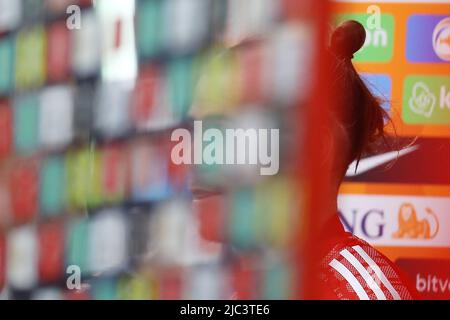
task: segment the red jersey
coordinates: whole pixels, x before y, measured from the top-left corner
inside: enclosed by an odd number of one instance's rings
[[[317,293],[319,299],[337,299],[346,300],[350,299],[369,300],[410,300],[418,297],[415,289],[409,285],[408,279],[404,277],[398,267],[385,256],[364,241],[351,234],[344,231],[341,224],[337,225],[335,221],[332,224],[333,231],[327,242],[325,253],[320,259],[319,268],[319,275]]]

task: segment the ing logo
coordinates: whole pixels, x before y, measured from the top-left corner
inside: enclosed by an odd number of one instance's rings
[[[403,203],[400,207],[398,214],[398,230],[392,234],[392,237],[397,239],[401,238],[418,239],[431,239],[435,238],[439,230],[439,221],[436,215],[433,210],[427,207],[425,210],[427,215],[421,219],[420,219],[414,206],[410,203]],[[431,222],[434,221],[434,228],[431,227]]]

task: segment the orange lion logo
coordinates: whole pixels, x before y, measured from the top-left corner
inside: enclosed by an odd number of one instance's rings
[[[429,239],[433,239],[437,234],[439,230],[439,222],[436,215],[430,208],[426,208],[427,217],[422,219],[418,219],[416,211],[414,207],[411,203],[405,203],[401,205],[398,214],[398,230],[391,235],[395,238]],[[432,217],[435,221],[435,230],[431,233],[430,222],[428,219],[428,215]]]

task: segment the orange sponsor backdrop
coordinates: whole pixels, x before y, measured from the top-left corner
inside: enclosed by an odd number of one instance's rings
[[[424,3],[409,3],[405,2],[397,3],[387,3],[374,1],[365,3],[349,2],[334,2],[332,11],[336,14],[343,13],[366,13],[369,6],[376,5],[380,8],[380,14],[388,13],[393,15],[395,20],[394,34],[393,53],[392,59],[388,62],[356,62],[355,65],[358,71],[368,73],[388,73],[392,80],[391,116],[394,123],[397,134],[403,136],[444,137],[450,137],[450,126],[446,125],[409,125],[404,123],[401,118],[403,80],[406,76],[414,74],[450,76],[450,63],[411,63],[406,60],[406,38],[407,20],[410,15],[417,14],[431,14],[450,15],[450,3],[431,3],[424,1]],[[366,15],[369,17],[370,13]]]
[[[367,11],[369,6],[374,5],[378,6],[381,14],[391,14],[394,19],[392,58],[384,62],[355,62],[356,69],[361,73],[380,74],[387,74],[391,79],[390,114],[398,136],[405,137],[444,138],[450,138],[450,125],[413,125],[404,123],[402,119],[403,90],[405,78],[410,75],[439,76],[450,77],[450,62],[411,62],[406,59],[406,46],[407,24],[409,16],[418,14],[433,15],[445,15],[450,16],[450,2],[444,3],[409,3],[405,1],[396,3],[374,2],[348,2],[340,1],[332,4],[332,12],[336,14],[349,14],[354,13],[371,15]],[[444,184],[413,183],[415,184],[383,181],[373,182],[369,181],[345,182],[342,186],[340,191],[341,195],[368,196],[380,196],[385,197],[387,202],[391,196],[402,196],[406,198],[417,197],[426,197],[426,201],[432,202],[437,197],[450,198],[450,185]],[[430,245],[414,246],[415,240],[411,238],[410,245],[396,246],[395,242],[390,245],[377,245],[377,248],[394,261],[401,258],[412,259],[411,261],[436,261],[440,259],[448,261],[450,257],[450,247],[437,246],[433,239],[429,240]],[[421,166],[411,163],[411,175],[415,174],[415,170],[420,170]],[[395,215],[399,212],[384,212],[385,215]],[[448,214],[450,210],[445,209],[441,214]],[[431,298],[440,298],[448,296],[431,296]],[[442,161],[448,161],[447,157],[443,155]],[[442,270],[447,274],[442,277],[448,277],[448,271]],[[416,282],[419,291],[424,292]],[[447,219],[440,224],[449,223]],[[423,41],[432,41],[431,37]],[[380,203],[381,208],[385,205]],[[389,221],[396,221],[394,218]],[[415,276],[412,280],[416,281]]]

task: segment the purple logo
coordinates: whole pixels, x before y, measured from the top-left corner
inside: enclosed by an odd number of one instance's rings
[[[407,26],[406,45],[406,57],[409,62],[450,62],[450,17],[443,15],[421,15],[413,15],[408,18]]]

